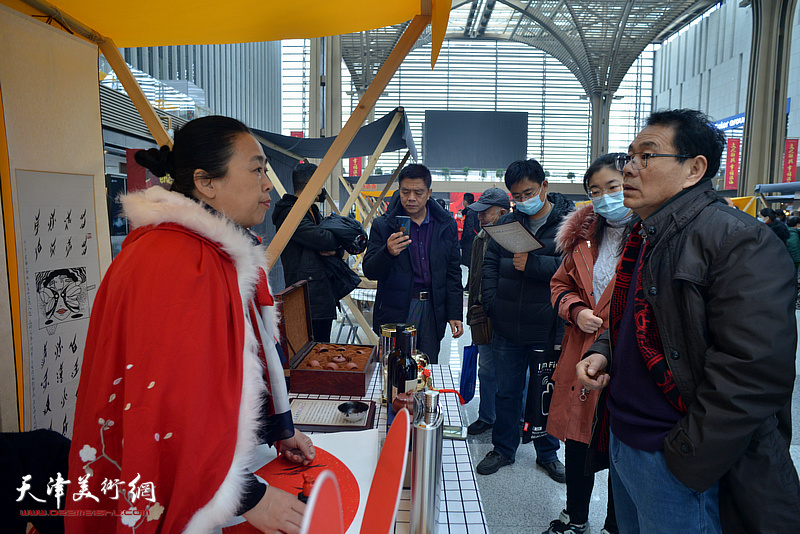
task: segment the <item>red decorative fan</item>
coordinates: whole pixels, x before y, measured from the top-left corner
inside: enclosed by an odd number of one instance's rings
[[[335,456],[321,448],[315,447],[316,457],[311,464],[304,466],[286,460],[283,456],[279,456],[255,472],[270,485],[296,495],[303,490],[303,474],[310,474],[316,478],[314,488],[319,483],[321,474],[327,470],[332,471],[338,484],[341,497],[341,513],[345,532],[353,521],[359,506],[360,496],[358,482],[348,467]],[[254,534],[260,532],[248,523],[243,523],[223,529],[224,534]]]

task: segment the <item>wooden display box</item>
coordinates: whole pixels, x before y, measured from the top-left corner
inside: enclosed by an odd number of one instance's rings
[[[289,392],[294,393],[303,393],[328,395],[365,396],[368,387],[374,371],[377,352],[377,347],[373,345],[362,345],[327,343],[318,343],[313,340],[307,282],[303,280],[276,294],[275,299],[279,317],[280,344],[287,361],[285,365],[289,378]],[[335,356],[344,357],[345,361],[338,370],[324,369]],[[355,363],[357,368],[349,370],[344,367],[350,362]],[[311,360],[317,360],[319,367],[312,366]]]

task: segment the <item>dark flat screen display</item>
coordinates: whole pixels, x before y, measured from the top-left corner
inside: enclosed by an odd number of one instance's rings
[[[453,172],[463,168],[495,170],[500,168],[504,169],[513,161],[527,158],[527,129],[528,121],[527,112],[451,111],[426,110],[423,132],[423,156],[425,165],[433,169],[450,168]]]

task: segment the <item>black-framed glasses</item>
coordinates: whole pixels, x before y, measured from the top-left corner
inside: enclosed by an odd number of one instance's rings
[[[526,201],[540,194],[542,190],[541,184],[536,192],[534,192],[531,190],[526,190],[521,193],[517,194],[512,193],[512,198],[515,203],[521,203]]]
[[[587,194],[588,198],[593,199],[597,199],[607,194],[613,194],[621,192],[624,189],[621,183],[618,184],[613,184],[605,189],[599,189],[601,188],[594,189],[590,189]]]
[[[636,153],[632,154],[618,156],[615,161],[615,165],[618,171],[622,172],[624,167],[629,163],[632,163],[634,169],[639,170],[646,168],[650,158],[663,157],[671,157],[683,159],[695,157],[691,155],[667,154],[648,153]]]

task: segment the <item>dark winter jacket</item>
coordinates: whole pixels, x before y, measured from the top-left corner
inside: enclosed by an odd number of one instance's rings
[[[551,303],[550,281],[562,262],[561,254],[557,251],[555,240],[558,228],[564,216],[574,208],[574,204],[561,193],[549,193],[547,197],[552,206],[545,223],[535,234],[545,247],[529,253],[524,274],[513,266],[513,254],[491,240],[486,252],[483,265],[481,294],[483,306],[491,320],[494,331],[515,344],[537,344],[543,348],[553,323],[555,312]],[[501,217],[496,224],[501,224],[517,220],[522,223],[527,216],[517,210]],[[563,323],[560,323],[556,339],[563,337]]]
[[[485,231],[481,230],[478,234],[473,242],[473,253],[470,264],[468,283],[468,299],[467,308],[468,310],[474,305],[482,303],[481,289],[482,275],[482,268],[486,250],[491,240],[489,236]],[[468,316],[466,324],[471,324]]]
[[[651,303],[667,363],[689,412],[672,428],[664,443],[667,465],[678,480],[699,493],[720,481],[720,513],[724,533],[784,532],[796,531],[800,516],[800,484],[788,450],[791,430],[790,412],[795,373],[796,324],[795,315],[795,270],[783,244],[771,230],[748,215],[719,202],[709,182],[701,183],[677,196],[642,222],[642,231],[649,242],[641,273],[645,297]],[[607,332],[590,348],[611,360],[612,352]],[[605,390],[598,404],[598,415],[605,414]],[[598,445],[599,433],[594,433],[592,447]]]
[[[339,246],[336,238],[331,231],[318,227],[321,218],[317,205],[313,205],[301,220],[291,239],[281,255],[286,287],[301,280],[307,280],[312,320],[335,319],[338,300],[333,291],[331,282],[328,277],[323,258],[318,252],[336,250]],[[297,200],[297,196],[286,194],[276,203],[272,218],[276,228],[280,228]]]
[[[407,321],[413,289],[414,279],[409,249],[404,250],[396,257],[391,255],[387,248],[387,241],[390,235],[396,232],[397,225],[396,216],[406,214],[397,194],[392,197],[386,214],[373,220],[363,266],[364,276],[378,282],[373,321],[373,325],[377,332],[382,324],[403,322]],[[453,217],[433,200],[429,199],[426,205],[433,225],[429,254],[432,288],[432,301],[438,338],[443,338],[447,321],[463,319],[463,298],[456,222]]]
[[[777,220],[773,222],[766,223],[769,228],[786,244],[786,243],[790,237],[790,233],[788,227],[783,221]]]
[[[469,267],[471,262],[473,241],[481,229],[477,212],[465,207],[462,211],[464,218],[463,228],[460,240],[461,258],[461,264]]]

